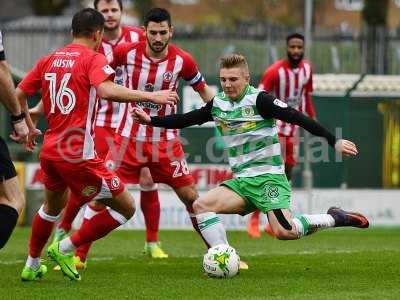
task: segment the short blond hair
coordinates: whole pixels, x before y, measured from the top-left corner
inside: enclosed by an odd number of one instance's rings
[[[225,68],[229,69],[232,68],[238,67],[243,68],[248,72],[249,70],[247,62],[244,56],[240,54],[230,54],[220,58],[220,69]]]

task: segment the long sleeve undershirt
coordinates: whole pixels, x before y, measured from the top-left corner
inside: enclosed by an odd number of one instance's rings
[[[266,92],[260,92],[256,100],[256,106],[259,113],[264,119],[278,119],[289,123],[297,125],[305,129],[309,132],[316,136],[324,137],[328,142],[330,146],[334,147],[336,140],[335,136],[317,122],[298,111],[288,106],[287,105]],[[163,117],[151,116],[151,125],[158,127],[162,127],[171,129],[175,128],[180,129],[195,125],[200,125],[209,121],[214,121],[211,112],[213,104],[213,100],[199,109],[194,110],[184,114],[174,114]]]

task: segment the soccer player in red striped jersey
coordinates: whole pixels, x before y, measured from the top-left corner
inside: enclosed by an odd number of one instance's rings
[[[316,116],[311,95],[313,90],[312,71],[311,65],[307,60],[303,59],[304,53],[304,36],[298,33],[294,33],[287,36],[286,40],[287,44],[287,59],[282,59],[277,61],[266,70],[260,82],[259,88],[273,94],[293,108],[303,113],[307,113],[308,116],[314,119]],[[298,143],[297,126],[277,119],[278,133],[285,162],[285,172],[289,181],[291,180],[293,167],[297,164],[297,153]],[[249,223],[248,232],[251,237],[260,237],[259,227],[259,216],[260,212],[256,211],[251,217]],[[267,224],[266,231],[270,232]]]
[[[104,55],[96,52],[101,41],[104,25],[104,16],[95,10],[90,8],[82,10],[75,14],[72,20],[72,43],[41,58],[18,86],[16,94],[25,112],[28,112],[27,98],[41,89],[44,109],[48,125],[40,155],[40,164],[44,173],[45,195],[44,203],[34,218],[29,245],[29,255],[21,275],[22,280],[31,281],[41,277],[46,273],[46,267],[40,263],[41,253],[52,231],[54,223],[57,219],[65,203],[65,194],[68,188],[75,194],[84,196],[86,203],[96,197],[109,207],[93,218],[72,235],[50,245],[46,253],[61,267],[62,272],[72,280],[80,280],[80,276],[75,267],[73,252],[76,248],[106,235],[132,217],[135,210],[132,197],[116,174],[105,167],[104,160],[97,156],[93,139],[94,125],[98,100],[97,96],[121,102],[146,99],[161,104],[175,104],[178,97],[176,93],[167,90],[151,93],[129,89],[111,82],[115,72],[109,65]],[[27,121],[31,133],[36,134],[36,129],[27,115]]]
[[[100,45],[99,52],[104,54],[109,62],[113,61],[114,57],[114,50],[119,44],[136,42],[145,40],[145,36],[142,28],[121,25],[121,21],[123,8],[121,0],[94,0],[94,8],[100,12],[105,17],[105,29],[102,41]],[[144,216],[146,227],[146,243],[154,243],[153,251],[149,253],[151,257],[160,258],[165,258],[169,256],[162,250],[158,241],[158,236],[160,213],[160,207],[157,186],[153,181],[150,172],[148,168],[142,168],[139,181],[141,192],[141,208]],[[96,151],[100,158],[105,158],[110,146],[113,142],[115,131],[118,124],[120,103],[104,99],[99,100],[99,107],[96,120],[95,138]],[[70,194],[63,216],[62,220],[58,226],[54,237],[55,241],[61,238],[71,229],[73,221],[82,205],[82,198],[78,195]],[[87,268],[86,255],[89,250],[90,244],[77,248],[75,260],[78,268]],[[95,213],[103,209],[103,206],[99,206],[94,203],[90,203],[85,211],[84,222],[87,222],[90,217]],[[116,83],[121,85],[119,74],[121,70],[117,69]]]
[[[196,230],[198,230],[196,218],[193,214],[192,204],[198,196],[193,179],[189,172],[182,147],[176,130],[167,130],[133,122],[132,116],[128,111],[134,103],[120,106],[119,124],[114,141],[114,149],[110,149],[105,161],[107,166],[114,169],[124,182],[138,182],[141,168],[149,167],[154,182],[160,182],[165,183],[172,187],[185,205]],[[180,79],[187,81],[199,94],[205,102],[210,101],[215,93],[208,87],[190,54],[170,43],[173,32],[169,11],[159,8],[153,8],[147,13],[144,24],[145,28],[146,40],[142,42],[122,44],[115,49],[112,65],[118,69],[122,69],[124,83],[128,88],[150,91],[165,89],[176,90]],[[176,106],[155,105],[144,100],[137,105],[152,115],[165,116],[176,112]],[[145,250],[151,252],[155,244],[147,243]]]

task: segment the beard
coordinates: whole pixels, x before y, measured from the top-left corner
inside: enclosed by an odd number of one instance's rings
[[[287,51],[287,56],[290,64],[293,66],[298,66],[302,60],[304,56],[304,53],[302,53],[296,58],[295,58],[288,52]]]
[[[117,22],[116,21],[115,26],[110,27],[105,24],[104,27],[104,31],[109,32],[116,30],[118,27],[119,29],[120,23],[121,22]]]
[[[155,43],[151,44],[149,40],[147,38],[147,42],[151,50],[156,53],[160,53],[163,52],[168,45],[169,43],[169,38],[163,45],[162,43],[158,43],[155,45]],[[156,49],[155,46],[161,46],[163,47]]]

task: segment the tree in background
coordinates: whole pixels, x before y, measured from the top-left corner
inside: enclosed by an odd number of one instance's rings
[[[64,9],[69,5],[70,1],[68,0],[33,0],[32,3],[32,7],[35,14],[44,16],[47,15],[61,15]]]
[[[388,32],[387,23],[389,0],[382,0],[378,1],[374,0],[364,0],[364,7],[362,13],[363,24],[362,49],[362,67],[364,73],[377,74],[382,74],[387,73],[388,67],[388,40],[387,36]]]
[[[130,0],[133,2],[135,11],[138,13],[139,23],[139,24],[143,24],[145,14],[153,7],[155,6],[154,1],[152,0]]]

